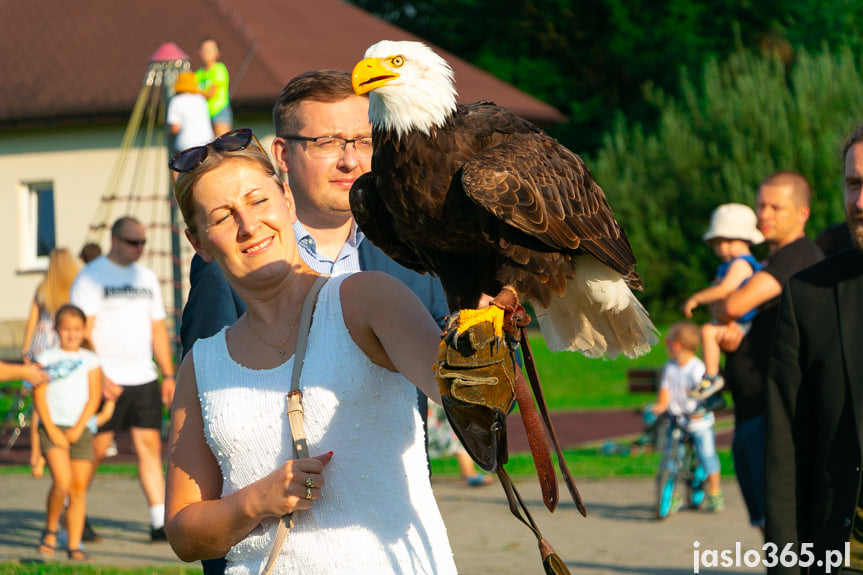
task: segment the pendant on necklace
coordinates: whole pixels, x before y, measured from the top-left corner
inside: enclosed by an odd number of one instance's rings
[[[283,357],[284,355],[284,351],[280,348],[279,347],[276,351],[276,352],[279,357]]]

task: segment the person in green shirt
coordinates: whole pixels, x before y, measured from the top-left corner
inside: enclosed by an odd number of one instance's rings
[[[199,44],[199,54],[204,64],[195,74],[200,93],[206,97],[215,136],[217,137],[231,130],[233,121],[233,117],[229,95],[229,75],[226,67],[220,60],[220,50],[217,40],[211,37],[205,37]]]

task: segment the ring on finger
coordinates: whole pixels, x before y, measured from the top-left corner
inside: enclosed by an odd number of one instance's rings
[[[313,489],[309,486],[306,486],[305,500],[306,498],[307,500],[312,498],[312,493],[311,489]]]
[[[309,475],[304,484],[304,486],[308,488],[312,488],[316,487],[316,485],[313,480],[311,475]]]

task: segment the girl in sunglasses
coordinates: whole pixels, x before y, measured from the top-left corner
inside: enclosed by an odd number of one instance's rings
[[[383,273],[363,272],[330,278],[317,295],[299,380],[309,457],[293,458],[292,425],[286,412],[303,303],[319,276],[301,259],[292,226],[296,218],[294,201],[250,130],[235,130],[207,145],[188,150],[171,159],[171,168],[181,173],[174,193],[187,226],[186,236],[201,258],[217,262],[231,285],[247,304],[247,313],[215,336],[197,342],[181,366],[173,407],[166,506],[168,539],[181,560],[190,561],[227,554],[227,573],[262,573],[273,545],[280,518],[292,512],[293,523],[275,560],[273,573],[341,573],[359,570],[371,573],[456,573],[443,522],[431,489],[414,384],[438,403],[440,394],[432,372],[439,341],[439,328],[415,295],[399,281]]]

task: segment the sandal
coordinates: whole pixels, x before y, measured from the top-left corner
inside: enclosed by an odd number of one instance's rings
[[[43,530],[41,534],[40,541],[39,545],[37,546],[37,550],[40,554],[47,555],[53,555],[56,549],[56,544],[57,532],[53,531]],[[54,545],[47,543],[46,538],[49,536],[53,536],[55,539]]]
[[[73,561],[86,562],[92,562],[93,560],[90,555],[85,552],[80,548],[75,549],[67,549],[67,554],[69,559]]]

